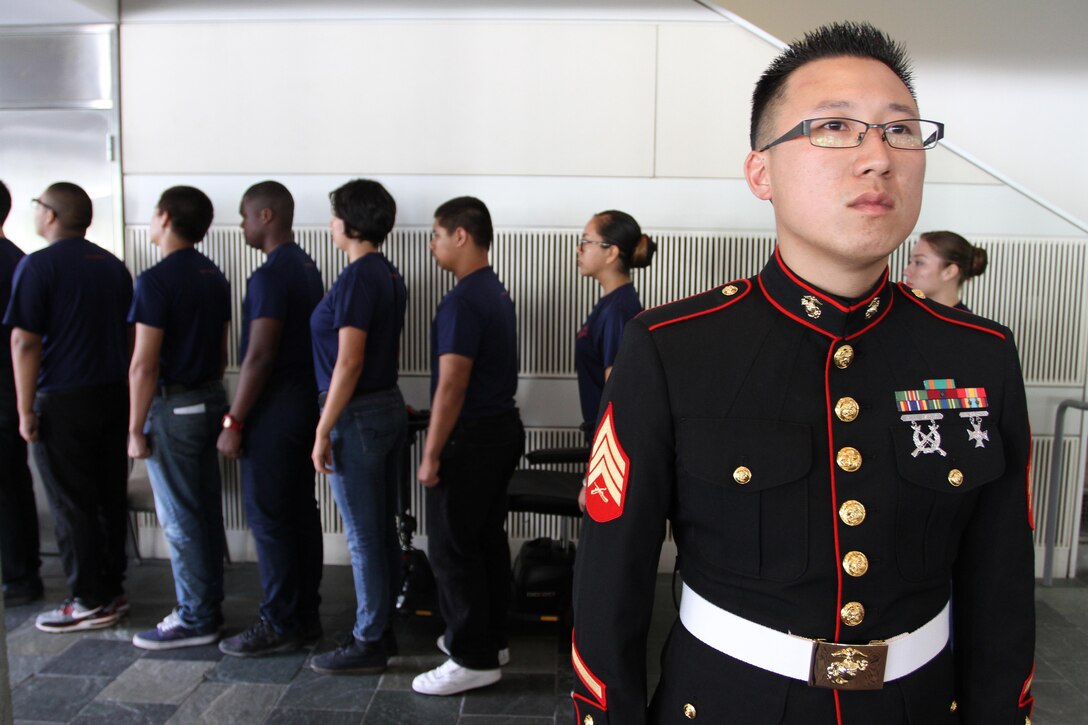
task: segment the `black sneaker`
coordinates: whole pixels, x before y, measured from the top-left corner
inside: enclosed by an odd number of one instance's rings
[[[218,646],[220,651],[227,655],[239,657],[260,657],[277,653],[294,651],[300,648],[302,644],[302,638],[297,634],[279,634],[267,620],[261,619],[255,624],[237,635],[220,641]]]
[[[44,587],[41,578],[36,578],[13,583],[3,584],[2,589],[5,606],[9,608],[29,604],[42,599],[44,595]]]
[[[313,657],[311,661],[311,668],[316,672],[324,674],[379,674],[387,668],[388,656],[382,642],[366,642],[355,639],[353,635],[349,635],[349,640],[335,650]]]

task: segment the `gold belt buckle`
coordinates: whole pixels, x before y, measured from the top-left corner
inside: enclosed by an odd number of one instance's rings
[[[881,641],[874,641],[867,645],[831,643],[825,641],[815,640],[809,679],[809,685],[819,687],[848,691],[880,690],[883,686],[885,669],[887,661],[888,645]]]

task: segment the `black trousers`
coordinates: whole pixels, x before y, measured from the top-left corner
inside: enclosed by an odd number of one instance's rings
[[[525,435],[517,410],[507,414],[459,423],[442,453],[439,471],[440,484],[426,490],[428,552],[438,585],[440,610],[446,624],[445,643],[454,661],[471,669],[493,669],[498,667],[498,650],[507,646],[506,621],[511,595],[511,559],[505,524],[508,509],[506,487],[524,449]]]
[[[33,584],[39,577],[40,564],[39,553],[40,546],[37,513],[32,481],[27,461],[27,447],[19,432],[19,421],[10,371],[0,371],[0,553],[2,557],[3,583],[7,585]]]
[[[258,569],[264,594],[259,614],[282,633],[293,632],[318,617],[323,556],[323,539],[319,512],[315,495],[315,473],[310,455],[318,416],[317,391],[312,378],[270,381],[246,422],[243,441],[244,452],[241,467],[246,516],[254,536],[258,557]]]
[[[65,572],[70,596],[78,598],[87,606],[103,605],[122,593],[126,561],[125,555],[127,466],[126,442],[128,409],[128,391],[125,383],[65,391],[38,393],[34,405],[39,421],[39,440],[31,445],[31,451],[42,478],[54,519],[58,546]]]

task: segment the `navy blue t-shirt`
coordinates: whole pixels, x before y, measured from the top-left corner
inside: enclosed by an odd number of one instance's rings
[[[575,360],[583,422],[591,429],[596,426],[598,412],[605,381],[604,371],[613,365],[619,350],[622,334],[626,323],[643,309],[634,285],[629,283],[614,290],[600,299],[577,334],[575,346]]]
[[[324,286],[319,270],[311,257],[293,241],[274,249],[264,264],[253,273],[247,282],[247,294],[242,307],[242,326],[239,354],[239,360],[243,360],[248,349],[250,325],[253,320],[263,318],[278,320],[283,323],[279,348],[272,372],[272,380],[292,378],[296,376],[313,377],[313,362],[309,322],[311,313],[324,295]]]
[[[128,365],[128,338],[125,314],[132,298],[132,278],[122,262],[106,250],[82,238],[70,238],[57,241],[23,258],[16,269],[4,324],[42,335],[41,367],[37,383],[38,390],[46,392],[126,382]]]
[[[214,263],[194,248],[185,248],[175,251],[139,275],[129,316],[129,323],[138,323],[164,330],[160,357],[160,384],[192,386],[221,378],[222,338],[225,324],[230,320],[230,293],[228,280]]]
[[[460,418],[468,420],[501,414],[514,409],[519,366],[515,309],[509,294],[489,265],[466,276],[444,296],[437,309],[431,332],[432,367],[431,380],[432,399],[438,384],[439,356],[450,353],[464,356],[474,360]]]
[[[385,390],[397,384],[398,374],[399,343],[405,319],[407,292],[401,273],[379,252],[370,252],[347,266],[315,309],[310,319],[315,374],[319,392],[328,392],[339,348],[339,329],[346,326],[367,332],[363,368],[353,395]]]
[[[8,239],[0,236],[0,304],[7,305],[10,299],[14,272],[20,260],[25,256],[24,252]],[[10,339],[11,327],[7,325],[0,325],[0,353],[0,383],[9,387],[12,383],[12,365],[10,351]]]

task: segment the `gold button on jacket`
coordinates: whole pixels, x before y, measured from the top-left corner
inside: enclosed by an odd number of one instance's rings
[[[840,611],[840,615],[842,622],[848,626],[857,626],[861,624],[865,617],[865,608],[860,602],[852,601],[846,603]]]
[[[836,404],[834,410],[836,417],[843,422],[852,422],[858,417],[860,410],[857,402],[854,398],[846,396],[839,399]]]
[[[837,452],[836,459],[837,466],[847,472],[855,472],[861,468],[862,464],[862,458],[860,453],[857,449],[850,447],[844,447]]]
[[[845,369],[851,364],[854,358],[854,350],[852,346],[848,344],[844,344],[836,350],[833,356],[834,364],[840,369]]]
[[[688,703],[683,706],[683,714],[687,719],[692,720],[696,718],[697,714],[696,708],[692,704]]]
[[[958,469],[953,468],[948,475],[948,481],[952,486],[957,487],[961,486],[964,480],[964,474]]]
[[[868,559],[864,553],[857,551],[850,551],[844,556],[843,563],[844,570],[852,577],[860,577],[867,573],[869,566]]]
[[[752,472],[746,466],[740,466],[735,469],[733,473],[733,478],[736,483],[743,485],[749,483],[752,478]]]
[[[839,511],[839,517],[847,526],[858,526],[865,520],[866,512],[864,505],[855,500],[847,500],[841,505]]]

